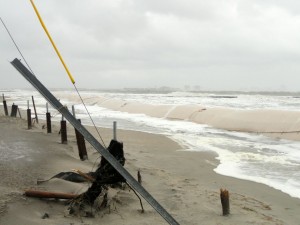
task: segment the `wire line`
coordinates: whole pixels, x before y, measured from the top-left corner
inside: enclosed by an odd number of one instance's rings
[[[30,70],[32,73],[33,75],[34,73],[29,65],[26,60],[19,48],[15,41],[14,40],[12,36],[4,22],[0,16],[0,19],[3,25],[10,37],[18,51],[23,59],[27,66]]]
[[[94,121],[91,116],[87,108],[85,103],[84,103],[83,99],[80,94],[74,82],[73,84],[75,89],[77,93],[80,98],[83,105],[84,105],[85,109],[88,114],[90,119],[92,122],[96,130],[96,131],[98,134],[102,142],[104,147],[107,148],[105,145],[105,144],[101,136],[99,131],[94,122]]]

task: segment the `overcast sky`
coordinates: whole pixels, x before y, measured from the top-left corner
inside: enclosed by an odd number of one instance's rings
[[[169,87],[199,86],[203,90],[258,90],[281,91],[300,91],[300,0],[127,0],[34,0],[36,5],[58,48],[75,79],[78,88],[100,88],[149,87],[171,86]],[[64,70],[36,16],[29,0],[0,0],[0,14],[29,64],[39,79],[48,87],[68,88],[72,86]],[[15,58],[21,58],[1,23],[0,26],[0,88],[14,88],[31,87],[9,63]]]

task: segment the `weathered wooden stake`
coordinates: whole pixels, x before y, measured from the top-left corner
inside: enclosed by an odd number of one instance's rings
[[[28,129],[31,129],[32,127],[32,122],[31,113],[31,109],[28,108],[27,111],[27,117]]]
[[[75,129],[76,136],[78,148],[79,156],[82,161],[86,160],[87,158],[88,160],[88,157],[86,149],[85,140],[84,138],[79,131]]]
[[[5,110],[5,115],[8,116],[8,110],[7,105],[4,94],[2,94],[3,100],[4,112]]]
[[[18,109],[18,106],[13,103],[11,110],[11,115],[9,116],[13,117],[16,117]]]
[[[67,129],[66,122],[67,121],[63,120],[61,122],[61,127],[60,131],[61,135],[61,143],[63,144],[67,144]]]
[[[142,179],[141,174],[139,169],[137,173],[138,182],[141,184],[142,184]]]
[[[46,103],[46,117],[47,129],[47,133],[52,133],[51,120],[51,115],[48,108],[48,103]]]
[[[117,123],[115,120],[113,123],[113,139],[116,140],[117,140]]]
[[[47,133],[52,133],[51,122],[51,115],[48,111],[46,114],[47,128]]]
[[[88,157],[86,149],[85,140],[82,134],[76,129],[75,128],[75,133],[77,142],[78,150],[80,159],[83,161],[87,159],[88,159]],[[73,104],[72,106],[72,113],[75,118],[76,118],[75,108]],[[81,121],[82,120],[78,119],[79,123],[81,123]]]
[[[222,207],[223,216],[226,216],[230,214],[230,209],[229,198],[229,194],[228,190],[224,189],[220,189],[220,195]]]
[[[7,115],[8,117],[8,110],[6,101],[3,101],[4,109],[6,117]]]
[[[33,95],[32,98],[32,100],[35,114],[35,118],[38,125],[39,122],[38,121],[37,111],[36,110],[34,99]]]

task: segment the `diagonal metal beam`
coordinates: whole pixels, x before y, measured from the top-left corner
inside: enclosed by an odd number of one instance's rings
[[[36,88],[45,99],[65,117],[84,137],[113,167],[123,176],[130,185],[133,188],[171,225],[179,225],[179,223],[158,203],[132,176],[104,147],[90,134],[84,126],[80,124],[72,114],[56,99],[52,94],[32,73],[16,58],[11,63],[24,77],[27,80]]]

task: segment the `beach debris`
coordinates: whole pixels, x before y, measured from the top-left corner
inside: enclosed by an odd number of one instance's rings
[[[103,197],[103,201],[102,202],[98,208],[99,208],[99,210],[106,208],[108,205],[108,195],[106,192]]]
[[[93,205],[95,199],[99,196],[102,191],[104,185],[114,184],[120,182],[125,182],[125,180],[114,167],[112,167],[108,161],[103,157],[101,157],[101,160],[98,169],[93,173],[90,175],[95,179],[93,182],[90,188],[85,192],[79,196],[75,199],[74,198],[74,202],[81,202],[89,205]],[[115,140],[111,140],[110,144],[107,149],[110,154],[123,166],[125,165],[125,160],[123,148],[123,143]]]
[[[24,194],[28,197],[45,198],[63,199],[73,199],[79,196],[78,195],[78,194],[65,193],[55,192],[44,191],[34,190],[26,190]]]
[[[46,219],[49,218],[49,214],[47,213],[45,213],[42,217],[42,219]]]
[[[226,216],[230,214],[230,209],[229,198],[229,194],[228,190],[224,189],[220,189],[220,196],[222,207],[223,216]]]
[[[84,211],[85,205],[93,205],[97,197],[101,194],[103,190],[107,191],[107,185],[110,185],[125,182],[125,180],[108,162],[103,156],[98,167],[98,169],[94,172],[84,173],[79,170],[74,170],[71,172],[61,172],[55,175],[47,180],[38,180],[37,183],[40,184],[48,181],[54,178],[62,179],[73,182],[84,182],[88,181],[92,183],[91,187],[85,192],[79,195],[64,193],[48,192],[44,191],[28,190],[25,193],[26,196],[31,197],[46,198],[67,199],[71,199],[69,209],[69,213],[73,214],[76,212]],[[115,140],[111,140],[110,144],[107,149],[109,153],[117,159],[120,164],[124,166],[125,162],[124,152],[123,147],[123,143]],[[108,198],[107,193],[105,193],[100,208],[106,207],[108,204]],[[142,213],[144,210],[142,205],[142,207]]]
[[[139,169],[137,173],[138,182],[142,185],[142,179],[141,174]]]
[[[134,193],[138,198],[140,202],[141,208],[141,213],[144,213],[145,212],[144,209],[142,201],[140,197],[132,187],[127,183],[127,184],[129,187]]]
[[[90,182],[94,182],[95,180],[96,179],[92,176],[94,176],[94,172],[83,173],[82,171],[75,169],[76,170],[72,170],[74,171],[78,174],[84,178],[88,181]]]
[[[72,170],[75,172],[61,172],[55,175],[49,179],[45,180],[38,179],[37,182],[37,184],[40,184],[48,181],[54,178],[62,179],[68,181],[78,183],[86,182],[87,181],[92,181],[90,180],[95,178],[92,178],[92,172],[86,173],[84,173],[79,170]]]

